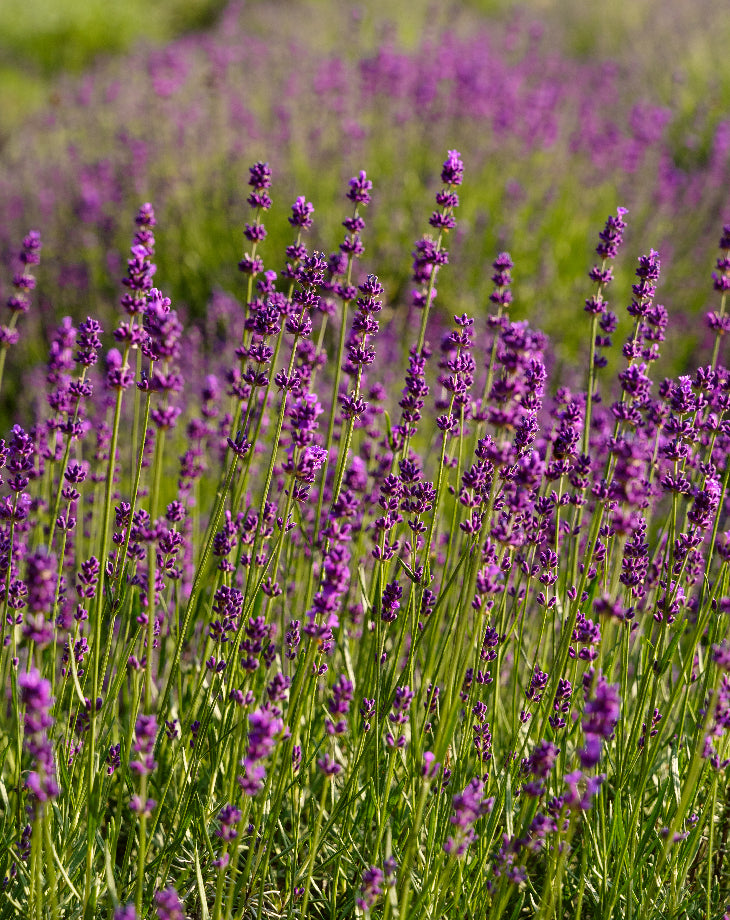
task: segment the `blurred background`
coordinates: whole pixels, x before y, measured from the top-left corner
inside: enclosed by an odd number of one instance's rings
[[[6,291],[21,238],[33,226],[44,239],[36,315],[24,317],[23,362],[38,360],[51,326],[67,313],[77,318],[93,311],[114,317],[136,208],[149,199],[158,213],[157,283],[205,334],[212,298],[242,295],[236,265],[242,254],[249,164],[264,158],[275,170],[267,239],[261,250],[268,268],[280,270],[290,234],[287,208],[299,193],[314,201],[316,226],[310,245],[332,252],[341,238],[347,178],[364,168],[376,186],[365,232],[362,270],[382,276],[393,316],[407,305],[412,244],[426,229],[441,164],[449,148],[459,149],[467,167],[449,267],[440,277],[438,305],[443,312],[483,315],[488,305],[490,262],[504,248],[515,258],[515,319],[527,319],[549,333],[558,365],[580,362],[587,349],[583,301],[592,292],[587,276],[600,228],[619,205],[629,208],[627,240],[617,266],[612,306],[623,319],[615,340],[629,327],[623,316],[638,256],[657,248],[663,268],[658,297],[671,313],[662,368],[676,374],[707,345],[701,314],[717,306],[710,281],[722,224],[730,219],[730,20],[723,0],[616,0],[609,5],[572,0],[438,2],[370,0],[362,5],[300,0],[165,0],[151,4],[144,0],[4,0],[0,6],[0,283]]]
[[[658,101],[679,105],[685,118],[692,120],[698,109],[715,109],[718,117],[730,100],[730,61],[727,54],[730,22],[723,0],[616,0],[610,4],[586,3],[579,0],[534,0],[528,3],[511,0],[465,0],[453,5],[415,0],[400,4],[384,0],[339,4],[326,0],[285,0],[248,0],[243,6],[250,17],[248,26],[253,34],[273,38],[271,28],[284,35],[300,37],[324,53],[343,42],[337,31],[343,12],[355,13],[374,44],[387,23],[406,47],[414,47],[429,26],[446,27],[458,18],[474,22],[477,18],[499,26],[518,10],[544,24],[548,39],[560,53],[580,59],[614,59],[632,72],[637,91],[650,91]],[[104,57],[127,54],[140,46],[160,46],[185,34],[212,28],[228,4],[223,0],[119,0],[112,5],[103,0],[3,0],[0,10],[0,133],[3,139],[22,120],[52,100],[56,83],[63,75],[79,75]]]

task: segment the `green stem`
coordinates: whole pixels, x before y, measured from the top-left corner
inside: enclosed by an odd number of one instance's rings
[[[147,793],[147,778],[144,774],[141,778],[140,789],[140,802],[142,810],[140,817],[139,830],[137,873],[135,893],[135,903],[137,915],[142,917],[142,907],[144,887],[144,881],[146,854],[146,831],[147,811],[146,807]]]
[[[102,636],[102,623],[104,612],[104,585],[106,574],[106,562],[108,553],[115,466],[120,423],[123,391],[120,387],[116,394],[112,432],[107,469],[106,485],[101,532],[100,567],[93,627],[94,633],[94,645],[90,651],[91,663],[91,685],[92,691],[88,740],[87,769],[87,807],[89,811],[87,830],[86,869],[84,899],[84,908],[86,911],[91,893],[95,831],[91,824],[91,801],[96,773],[96,738],[97,720],[96,701],[99,695]],[[122,364],[126,367],[128,354],[127,348]]]
[[[151,712],[152,700],[152,663],[154,640],[154,630],[156,606],[156,584],[157,544],[155,539],[148,547],[148,574],[147,597],[147,638],[145,680],[145,705],[147,712]],[[161,482],[165,435],[165,429],[159,429],[155,443],[155,449],[152,492],[150,499],[150,510],[151,518],[153,525],[156,517]]]
[[[216,533],[225,502],[238,461],[238,455],[234,453],[224,482],[219,489],[214,510],[208,529],[208,536],[197,568],[189,598],[187,603],[182,627],[176,644],[173,658],[161,702],[158,708],[160,712],[166,712],[170,695],[182,654],[182,650],[202,585],[203,577],[205,573],[212,548],[213,538]],[[159,732],[156,751],[161,741],[162,731]]]
[[[0,392],[1,392],[7,353],[9,347],[7,343],[3,343],[0,347]],[[17,319],[19,314],[14,312],[11,316],[8,325],[8,330],[13,330],[17,323]]]
[[[314,866],[322,823],[325,803],[330,784],[330,777],[325,775],[314,832],[310,840],[310,849],[303,897],[302,901],[301,914],[303,918],[307,916],[307,907],[309,900],[310,889]]]

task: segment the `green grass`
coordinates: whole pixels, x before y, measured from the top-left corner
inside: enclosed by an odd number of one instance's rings
[[[151,3],[144,0],[54,0],[4,0],[0,7],[0,98],[4,99],[0,113],[0,138],[54,96],[54,83],[61,74],[78,74],[89,68],[98,56],[125,53],[138,42],[163,43],[182,33],[205,28],[213,22],[224,6],[224,0],[167,0]]]

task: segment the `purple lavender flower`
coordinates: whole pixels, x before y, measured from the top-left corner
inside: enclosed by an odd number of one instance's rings
[[[107,768],[107,775],[113,775],[115,771],[121,767],[121,744],[119,743],[115,745],[110,745],[106,758]]]
[[[52,745],[49,735],[53,722],[50,712],[52,704],[50,681],[43,678],[33,665],[27,673],[21,673],[18,678],[21,700],[25,708],[25,747],[33,759],[33,767],[26,780],[26,784],[38,802],[43,803],[58,796],[59,790],[55,777],[56,773]]]
[[[375,711],[375,700],[371,698],[363,698],[362,704],[359,711],[363,719],[363,731],[367,732],[371,729],[371,724],[370,720],[374,717]]]
[[[577,651],[572,645],[569,649],[570,658],[578,657],[582,660],[593,661],[598,655],[598,646],[601,640],[601,632],[599,623],[595,623],[583,614],[579,612],[576,619],[576,625],[573,631],[572,636],[573,641],[584,646]]]
[[[527,699],[536,702],[540,702],[548,681],[548,673],[541,671],[539,667],[535,665],[529,688],[525,691]]]
[[[623,241],[623,234],[626,228],[626,224],[623,218],[629,212],[626,208],[618,206],[616,216],[608,216],[603,232],[602,230],[599,234],[600,242],[596,249],[597,254],[602,258],[607,259],[615,259],[619,249]]]
[[[354,684],[344,675],[340,675],[332,687],[332,696],[327,705],[330,713],[333,717],[340,715],[346,715],[349,711],[354,692]],[[336,723],[331,720],[327,720],[327,730],[328,734],[338,735],[343,734],[346,730],[347,724],[344,719],[338,719]]]
[[[524,785],[524,790],[526,794],[537,797],[543,794],[545,790],[545,781],[550,774],[556,762],[560,750],[554,743],[543,740],[537,745],[524,765],[525,772],[535,778]]]
[[[414,692],[407,686],[400,686],[396,688],[391,711],[388,716],[390,723],[394,726],[404,726],[408,721],[408,712],[414,696]],[[394,746],[400,748],[404,747],[406,743],[406,739],[403,733],[396,739],[392,733],[388,732],[386,738],[386,744],[390,747]]]
[[[40,264],[41,237],[39,231],[31,230],[23,240],[20,256],[21,263],[26,266]]]
[[[722,494],[721,483],[717,479],[707,478],[704,487],[696,491],[693,504],[688,513],[688,520],[700,530],[706,530],[710,528],[716,511],[719,505]]]
[[[462,185],[464,169],[463,163],[457,150],[449,150],[446,161],[444,162],[441,174],[441,180],[445,185],[456,186]]]
[[[722,236],[719,244],[722,254],[716,261],[717,272],[712,273],[713,288],[717,292],[723,294],[723,299],[730,288],[730,223],[723,226]],[[715,342],[712,365],[715,365],[719,351],[721,339],[730,332],[730,314],[725,313],[724,300],[720,310],[706,313],[705,318],[707,327],[715,336]]]
[[[143,313],[144,328],[149,338],[145,344],[144,352],[155,361],[177,359],[180,355],[180,340],[183,328],[176,312],[171,309],[171,299],[165,296],[156,288],[151,288],[147,295],[147,300]],[[162,377],[159,373],[154,381],[154,388],[157,392],[174,391],[179,388],[178,380]]]
[[[397,617],[397,612],[400,607],[400,601],[402,597],[403,590],[396,579],[387,585],[384,590],[381,602],[381,619],[390,623],[395,621]]]
[[[470,845],[477,837],[474,826],[480,817],[491,812],[494,804],[494,798],[484,798],[484,784],[481,778],[473,778],[462,793],[453,796],[452,803],[455,812],[449,820],[456,829],[455,835],[449,837],[444,845],[444,849],[447,854],[459,857],[463,856]]]
[[[382,870],[375,866],[371,866],[363,871],[359,896],[356,901],[358,907],[366,913],[372,908],[383,893],[384,877]]]
[[[712,648],[712,660],[721,670],[730,672],[730,647],[725,639],[719,644],[715,644]]]
[[[370,192],[372,189],[372,182],[368,180],[365,171],[361,170],[357,176],[350,179],[347,197],[355,203],[366,205],[370,203]]]
[[[135,728],[136,740],[132,749],[140,755],[138,760],[130,761],[129,768],[138,775],[143,776],[151,774],[157,766],[153,755],[157,732],[157,725],[156,716],[140,714],[137,718]]]
[[[621,583],[631,588],[634,596],[640,597],[643,592],[643,584],[649,564],[649,546],[646,540],[646,521],[642,518],[638,522],[630,540],[625,545],[622,563],[622,573],[620,577]]]
[[[308,485],[314,482],[318,471],[327,459],[328,453],[326,449],[316,445],[307,445],[303,450],[296,464],[293,468],[294,475],[296,479]]]
[[[121,297],[121,306],[130,317],[143,314],[147,301],[147,293],[152,287],[152,279],[156,271],[156,266],[150,261],[154,254],[155,241],[153,229],[157,224],[152,206],[147,203],[140,207],[135,220],[138,228],[135,233],[131,250],[131,257],[127,263],[127,277],[122,280],[122,284],[130,290]]]
[[[57,587],[57,563],[54,555],[48,553],[43,549],[38,549],[28,557],[25,583],[27,588],[27,613],[24,620],[23,629],[23,637],[41,647],[53,640],[53,626],[51,615],[55,602]]]
[[[254,796],[262,789],[266,773],[265,768],[259,763],[272,753],[275,745],[277,736],[282,732],[284,725],[276,710],[263,707],[249,714],[249,731],[247,752],[243,761],[245,768],[245,776],[239,776],[238,781],[246,795]]]
[[[135,907],[133,903],[131,903],[124,905],[119,905],[115,910],[113,920],[137,920],[137,915]]]
[[[492,759],[492,736],[489,723],[486,721],[487,717],[487,706],[482,702],[477,700],[472,709],[472,713],[475,717],[476,721],[472,728],[473,734],[473,744],[478,758],[481,763],[486,763]]]
[[[513,297],[510,287],[512,283],[511,271],[514,266],[514,262],[508,252],[500,252],[492,264],[493,272],[491,279],[495,286],[495,290],[490,295],[489,300],[503,310],[510,307]]]
[[[569,791],[564,797],[564,804],[570,807],[575,806],[584,811],[590,810],[594,798],[606,778],[606,774],[600,774],[593,776],[586,776],[579,769],[564,776],[564,781]]]
[[[173,887],[169,887],[155,893],[155,901],[157,909],[158,920],[186,920],[183,906],[176,891]]]
[[[424,763],[422,769],[422,776],[431,779],[435,777],[440,770],[441,764],[435,760],[435,755],[430,751],[425,751],[423,757]]]
[[[319,771],[329,778],[339,774],[342,770],[342,766],[339,764],[327,753],[321,758],[317,759],[317,767]]]
[[[27,604],[29,611],[40,613],[50,613],[54,601],[56,589],[56,573],[57,565],[55,557],[40,548],[28,557],[26,581],[28,592]]]
[[[230,841],[234,839],[238,836],[237,825],[241,818],[241,811],[229,803],[221,809],[218,816],[220,824],[219,828],[215,831],[215,835],[225,841]]]
[[[425,380],[425,368],[427,359],[431,353],[426,345],[420,352],[414,346],[410,349],[409,368],[405,378],[406,384],[399,405],[402,411],[400,424],[393,427],[393,448],[397,449],[401,447],[406,438],[412,437],[417,431],[417,424],[421,417],[421,411],[425,404],[425,398],[429,392],[429,388]]]
[[[36,288],[36,278],[28,271],[28,267],[40,264],[41,237],[38,231],[31,230],[23,240],[19,258],[24,269],[13,277],[13,284],[14,292],[8,299],[6,305],[14,316],[28,311],[30,307],[29,293]],[[12,319],[11,325],[16,321]]]
[[[305,230],[310,229],[313,224],[313,220],[312,216],[314,208],[311,202],[307,202],[304,196],[299,196],[291,207],[292,213],[288,220],[292,226]]]
[[[601,753],[601,740],[611,738],[620,713],[620,700],[617,685],[609,685],[604,675],[599,674],[592,697],[588,698],[585,705],[582,726],[586,742],[585,748],[579,752],[582,765],[585,769],[595,766],[599,761]]]
[[[269,188],[272,181],[272,172],[268,163],[262,161],[258,161],[249,168],[249,179],[248,184],[258,191]],[[258,203],[250,205],[263,207]]]
[[[87,320],[79,324],[76,339],[77,352],[75,356],[75,361],[83,367],[87,368],[93,366],[98,361],[98,353],[101,347],[101,341],[100,336],[103,332],[100,322],[88,316]]]

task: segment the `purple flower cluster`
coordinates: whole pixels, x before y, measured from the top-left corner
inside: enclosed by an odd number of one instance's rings
[[[155,248],[154,228],[157,224],[152,204],[146,203],[140,207],[135,220],[137,227],[132,244],[131,255],[127,262],[127,276],[121,281],[128,290],[121,299],[121,305],[126,314],[131,317],[139,317],[144,313],[147,303],[147,296],[152,288],[152,280],[157,268],[151,260],[154,256]]]
[[[124,905],[120,905],[114,910],[113,920],[137,920],[137,915],[135,906],[131,903]]]
[[[19,316],[28,312],[31,305],[30,293],[36,288],[36,279],[32,272],[32,267],[40,264],[41,239],[39,231],[31,231],[24,237],[19,256],[21,269],[13,275],[12,283],[13,293],[7,298],[6,305],[12,314],[9,324],[0,326],[0,348],[4,355],[9,346],[17,344],[19,335],[16,325]]]
[[[346,715],[349,711],[350,706],[354,693],[354,685],[345,675],[341,675],[332,686],[332,696],[327,705],[330,713],[333,718]],[[329,719],[326,724],[328,734],[337,735],[343,734],[347,729],[347,724],[344,719],[340,718],[335,722]]]
[[[430,228],[414,249],[415,309],[383,311],[386,284],[357,266],[372,185],[364,170],[350,181],[346,240],[329,258],[306,249],[299,236],[313,224],[311,204],[297,197],[289,221],[297,234],[280,273],[267,268],[271,169],[263,160],[251,166],[241,279],[245,303],[219,293],[204,325],[187,324],[153,282],[155,215],[149,204],[139,210],[123,300],[126,316],[102,362],[104,332],[96,320],[64,321],[50,333],[50,359],[39,372],[49,398],[28,430],[17,424],[0,444],[0,587],[2,672],[11,676],[8,713],[32,763],[24,785],[22,764],[9,757],[2,769],[14,816],[61,796],[56,771],[80,788],[76,826],[86,832],[106,807],[104,828],[110,843],[125,828],[128,856],[112,862],[118,899],[136,896],[118,915],[184,916],[176,889],[146,890],[154,865],[187,897],[171,847],[199,808],[199,827],[221,842],[195,865],[198,897],[215,887],[215,915],[238,915],[280,881],[282,851],[291,867],[291,910],[331,908],[341,889],[324,884],[332,839],[351,840],[359,861],[344,901],[367,913],[393,897],[407,917],[418,852],[428,846],[430,879],[444,879],[434,911],[451,916],[473,911],[465,892],[480,890],[490,911],[515,910],[518,885],[541,885],[546,865],[576,878],[609,808],[626,809],[626,834],[634,835],[648,801],[674,846],[706,832],[730,728],[730,654],[723,639],[730,571],[728,483],[730,376],[719,351],[694,373],[653,381],[667,313],[655,303],[661,264],[656,250],[639,258],[627,312],[631,325],[612,398],[598,374],[617,322],[604,297],[626,229],[624,208],[609,218],[600,236],[587,310],[589,369],[549,387],[546,337],[513,316],[512,257],[501,251],[492,266],[494,312],[487,323],[431,309],[465,170],[458,152],[448,151]],[[696,821],[657,797],[677,770],[696,781],[703,807]],[[14,846],[28,862],[34,904],[47,872],[32,827],[13,827]],[[99,835],[88,834],[79,861],[91,901]],[[642,828],[639,839],[655,856],[657,888],[666,880],[665,845]],[[59,833],[55,807],[36,811],[46,835]],[[130,786],[132,817],[112,813]],[[363,789],[382,799],[377,809],[356,800]],[[625,866],[606,897],[621,897]],[[136,880],[128,855],[137,847]],[[22,706],[12,708],[16,680]],[[396,381],[408,363],[404,390]]]
[[[414,691],[407,686],[400,686],[396,688],[391,711],[388,716],[389,721],[394,727],[393,731],[397,730],[408,723],[408,712],[414,697]],[[390,747],[394,747],[403,748],[406,743],[406,736],[402,733],[396,738],[390,730],[386,736],[386,744]]]
[[[601,741],[611,738],[620,713],[620,700],[617,686],[610,685],[603,674],[599,673],[593,689],[589,696],[591,684],[590,672],[586,673],[586,700],[582,725],[585,741],[585,748],[580,751],[580,759],[584,770],[593,767],[599,762],[601,754]]]
[[[154,759],[154,750],[157,732],[157,721],[155,716],[140,714],[137,718],[135,728],[136,740],[132,749],[137,753],[138,759],[129,761],[129,769],[138,776],[145,778],[152,774],[157,767],[157,763]],[[144,800],[138,795],[133,795],[129,807],[135,813],[149,817],[155,809],[157,802],[151,798]]]
[[[25,708],[25,747],[33,760],[33,766],[26,779],[26,785],[37,802],[41,805],[58,796],[60,791],[56,779],[56,773],[52,743],[50,739],[50,730],[54,724],[50,712],[52,703],[50,682],[42,677],[34,666],[29,671],[19,675],[18,682],[21,694],[21,701]]]
[[[474,778],[466,787],[463,792],[452,796],[452,803],[455,812],[449,820],[455,829],[454,835],[449,837],[444,844],[445,853],[458,857],[463,857],[468,848],[478,837],[473,827],[481,817],[491,812],[494,805],[494,798],[484,798],[484,782],[479,778]]]
[[[535,748],[530,756],[523,765],[523,770],[533,778],[522,787],[527,795],[538,797],[545,792],[545,782],[555,766],[560,749],[552,742],[542,740]]]
[[[385,886],[394,884],[397,865],[395,859],[389,857],[385,862],[383,871],[376,866],[370,866],[362,871],[362,881],[356,903],[359,908],[367,914],[383,895],[385,891]]]
[[[23,626],[23,637],[41,647],[48,645],[53,640],[53,629],[52,614],[56,598],[57,584],[57,562],[54,556],[41,548],[28,557],[25,582],[27,590],[25,601],[26,611]]]
[[[185,914],[183,905],[180,900],[177,892],[174,888],[171,887],[155,892],[155,901],[157,909],[158,920],[185,920]]]
[[[245,757],[241,764],[245,767],[245,774],[238,777],[239,784],[246,795],[254,796],[263,789],[266,771],[261,762],[269,757],[274,749],[277,738],[281,733],[284,726],[276,707],[266,708],[262,707],[249,714],[248,718],[249,724],[248,745]]]

